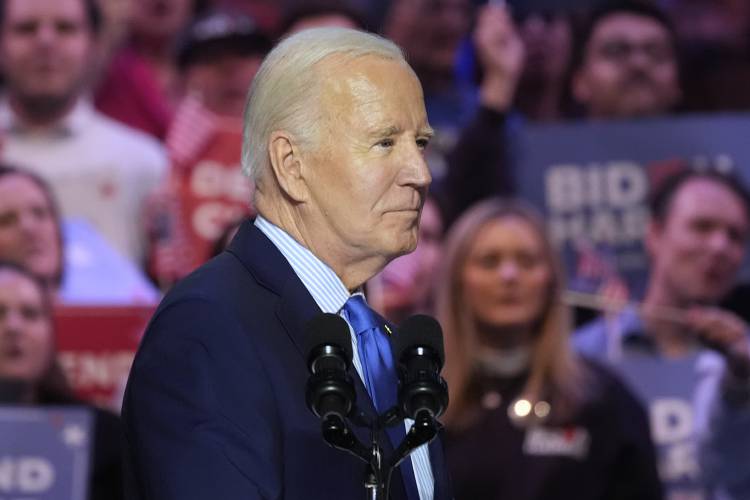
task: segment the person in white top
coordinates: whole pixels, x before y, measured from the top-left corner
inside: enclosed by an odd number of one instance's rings
[[[21,166],[38,174],[51,184],[64,217],[82,217],[94,226],[115,250],[137,263],[142,261],[145,248],[140,214],[145,196],[159,183],[167,165],[167,157],[158,142],[139,132],[109,119],[95,111],[86,98],[88,72],[96,55],[99,15],[94,0],[8,0],[0,3],[0,53],[6,93],[0,105],[0,128],[2,132],[0,155],[4,161]]]

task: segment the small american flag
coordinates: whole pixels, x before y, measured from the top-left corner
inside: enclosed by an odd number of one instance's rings
[[[218,128],[219,119],[214,113],[204,107],[200,100],[195,96],[188,94],[179,105],[166,137],[166,147],[174,168],[179,168],[193,163],[203,151]]]

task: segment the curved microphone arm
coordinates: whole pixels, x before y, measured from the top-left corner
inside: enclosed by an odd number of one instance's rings
[[[407,434],[388,462],[389,475],[392,470],[399,466],[402,461],[418,447],[429,443],[436,437],[438,430],[438,425],[433,415],[428,410],[420,410],[417,414],[414,422]]]
[[[334,414],[328,414],[322,421],[321,427],[324,440],[333,447],[350,453],[355,456],[368,463],[371,461],[372,454],[371,450],[361,443],[351,430],[347,422],[338,415]]]

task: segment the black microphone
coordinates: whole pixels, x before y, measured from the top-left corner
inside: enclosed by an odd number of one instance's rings
[[[317,416],[324,420],[329,416],[338,416],[343,420],[352,410],[356,396],[351,379],[347,372],[352,359],[352,351],[351,338],[348,325],[339,315],[323,313],[310,320],[306,326],[307,351],[308,355],[307,362],[311,375],[308,381],[306,391],[306,402],[309,409]]]
[[[306,389],[306,402],[309,409],[322,420],[321,428],[324,440],[333,447],[349,452],[369,463],[371,452],[357,438],[351,430],[347,422],[347,417],[354,412],[356,395],[352,381],[347,371],[353,356],[349,327],[343,318],[334,314],[322,313],[311,320],[306,326],[308,353],[308,367],[311,373]]]
[[[442,330],[439,324],[434,318],[424,315],[416,315],[407,318],[395,334],[391,338],[393,352],[398,363],[401,382],[399,390],[399,406],[405,416],[416,421],[420,413],[427,412],[432,420],[444,412],[448,404],[448,396],[447,385],[440,375],[444,360],[444,352]]]

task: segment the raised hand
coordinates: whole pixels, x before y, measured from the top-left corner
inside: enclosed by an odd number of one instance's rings
[[[473,38],[478,60],[483,70],[483,79],[481,84],[480,93],[483,105],[505,112],[512,102],[523,69],[525,50],[522,41],[517,32],[507,8],[503,6],[490,3],[482,7],[479,12]]]

